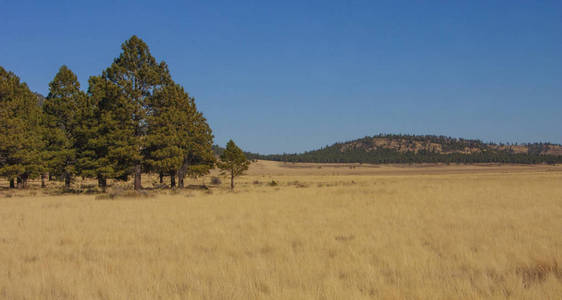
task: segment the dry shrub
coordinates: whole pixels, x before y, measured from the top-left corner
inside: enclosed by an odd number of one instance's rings
[[[125,199],[126,198],[134,199],[149,198],[154,196],[154,195],[144,190],[138,191],[122,189],[123,188],[115,187],[117,188],[113,188],[106,194],[96,196],[95,200],[113,200],[121,198]]]
[[[353,235],[337,235],[339,236],[335,236],[335,240],[337,241],[341,241],[344,242],[353,240],[356,237]]]
[[[297,181],[299,180],[296,180],[292,182],[287,183],[289,184],[287,185],[292,185],[298,188],[305,188],[309,186],[310,185]]]
[[[95,200],[111,200],[112,198],[107,194],[103,194],[101,195],[97,195],[95,198]]]
[[[278,183],[274,180],[272,180],[272,181],[268,183],[268,185],[273,187],[278,185]]]
[[[220,185],[222,182],[220,178],[215,176],[212,176],[210,182],[211,180],[211,184],[216,185]]]
[[[168,188],[168,185],[164,183],[160,183],[157,181],[153,181],[152,184],[153,188],[156,189],[164,189]]]
[[[562,268],[558,265],[557,261],[547,262],[537,262],[531,265],[520,266],[516,268],[516,274],[520,276],[522,280],[524,287],[527,288],[535,284],[539,284],[545,281],[549,275],[555,276],[558,280],[562,280]]]
[[[176,195],[180,193],[180,190],[178,189],[174,189],[176,188],[172,189],[167,193],[170,195]]]
[[[195,185],[191,184],[193,185],[189,185],[185,188],[187,189],[194,190],[209,190],[209,187],[205,185]]]
[[[96,186],[97,187],[89,188],[85,189],[84,192],[86,194],[97,194],[102,193],[101,189],[100,189]]]
[[[81,184],[79,188],[83,190],[94,189],[98,187],[97,184]]]

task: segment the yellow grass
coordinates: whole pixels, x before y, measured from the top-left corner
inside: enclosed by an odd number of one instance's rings
[[[240,180],[235,193],[229,193],[225,179],[223,186],[212,188],[210,192],[189,190],[160,192],[152,197],[102,200],[96,195],[49,196],[35,190],[13,194],[5,189],[0,192],[0,299],[7,299],[384,299],[479,299],[484,298],[559,299],[562,291],[562,167],[435,167],[419,168],[352,166],[285,165],[260,161]],[[274,179],[279,185],[269,186]]]

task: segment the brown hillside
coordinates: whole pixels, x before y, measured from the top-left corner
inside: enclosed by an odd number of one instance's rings
[[[372,138],[366,138],[340,144],[339,151],[344,152],[352,150],[362,150],[366,152],[370,152],[383,149],[395,150],[403,153],[408,152],[417,153],[421,151],[425,151],[444,154],[457,153],[469,154],[481,152],[484,150],[491,150],[525,154],[529,153],[529,145],[501,145],[481,143],[477,141],[452,139],[446,140],[442,143],[427,140],[423,141],[406,138],[398,138],[374,137]],[[534,147],[535,154],[548,155],[562,155],[562,145],[545,144],[541,147]]]

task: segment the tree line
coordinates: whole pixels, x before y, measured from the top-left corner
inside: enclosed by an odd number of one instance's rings
[[[11,187],[25,188],[29,179],[41,178],[43,183],[47,177],[63,180],[67,189],[76,177],[96,178],[99,187],[105,190],[109,179],[125,181],[132,177],[136,191],[142,188],[141,181],[143,173],[158,173],[160,177],[169,176],[171,186],[183,187],[185,176],[196,177],[207,174],[215,166],[216,160],[213,150],[213,133],[203,114],[198,110],[194,99],[178,84],[173,81],[165,62],[159,62],[152,56],[146,43],[134,35],[122,44],[122,53],[100,74],[89,78],[87,92],[82,91],[76,75],[66,66],[62,66],[49,85],[49,95],[41,101],[15,74],[0,67],[0,176],[7,178]],[[221,165],[226,168],[234,166],[223,161]],[[245,158],[236,157],[237,161],[245,161]],[[230,148],[237,147],[233,142]]]

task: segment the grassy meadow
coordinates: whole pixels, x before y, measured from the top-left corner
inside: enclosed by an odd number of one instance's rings
[[[210,185],[210,190],[149,190],[143,195],[58,194],[53,184],[44,191],[35,186],[25,191],[8,191],[6,182],[0,182],[0,299],[410,299],[559,299],[562,294],[562,166],[392,166],[287,164],[261,161],[252,165],[247,175],[238,179],[235,193],[228,190],[228,179],[220,185],[211,185],[209,176],[189,183]],[[145,176],[144,187],[151,187],[156,179]]]

